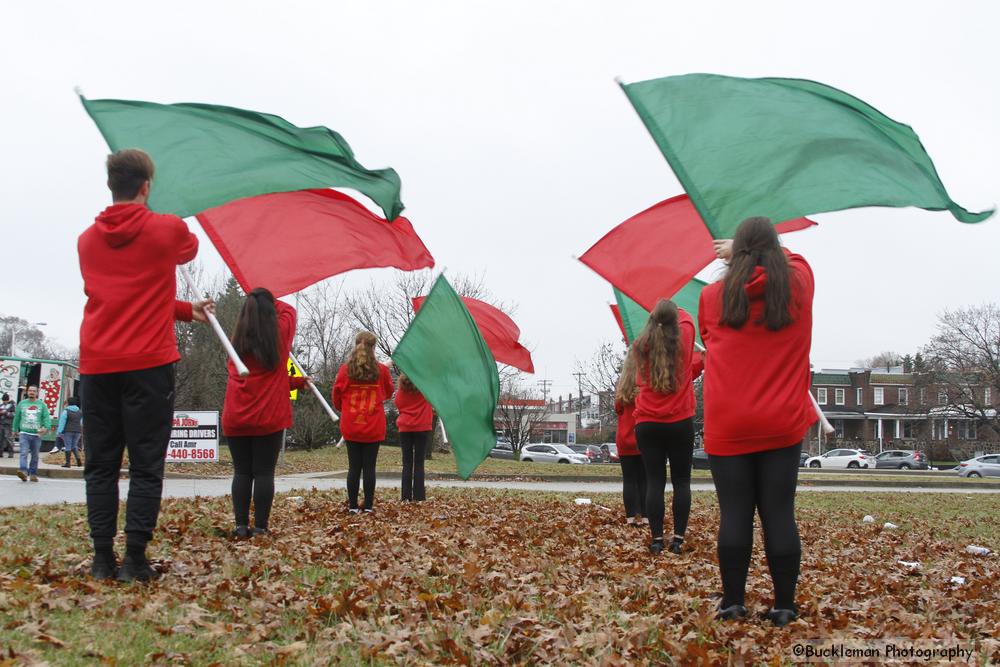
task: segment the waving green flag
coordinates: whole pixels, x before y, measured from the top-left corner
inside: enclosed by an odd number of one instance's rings
[[[628,343],[632,343],[644,327],[649,316],[649,312],[617,288],[613,288]],[[701,292],[707,283],[699,279],[694,278],[686,284],[676,293],[670,297],[678,307],[682,308],[690,314],[695,321],[696,344],[703,345],[698,328],[699,302]]]
[[[456,460],[459,475],[466,480],[487,456],[496,443],[494,416],[499,396],[499,379],[495,360],[465,304],[442,275],[437,279],[392,355],[393,360],[431,404],[444,423]]]
[[[766,216],[777,222],[817,213],[865,206],[916,207],[932,210],[948,210],[959,221],[972,223],[987,219],[993,212],[972,213],[951,200],[919,138],[909,126],[894,121],[860,99],[815,81],[781,78],[746,79],[708,74],[687,74],[621,85],[625,92],[702,217],[714,238],[731,238],[741,220],[751,216]]]
[[[264,194],[313,188],[346,187],[362,192],[380,206],[388,220],[394,220],[404,208],[400,198],[401,181],[393,169],[367,170],[356,160],[348,143],[337,133],[325,127],[300,128],[275,115],[206,104],[162,104],[123,100],[89,100],[81,96],[81,101],[113,151],[137,147],[150,154],[157,167],[149,204],[154,211],[186,217],[240,198]]]

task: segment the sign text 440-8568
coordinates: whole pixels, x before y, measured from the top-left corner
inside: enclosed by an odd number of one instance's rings
[[[219,424],[219,411],[176,411],[174,415],[166,459],[167,462],[218,462]]]

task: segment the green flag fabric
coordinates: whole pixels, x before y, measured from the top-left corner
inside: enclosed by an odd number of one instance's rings
[[[437,279],[392,355],[393,361],[409,378],[434,408],[444,423],[455,456],[458,474],[466,480],[487,456],[496,443],[494,416],[499,396],[499,378],[495,360],[465,304],[442,275]]]
[[[163,104],[123,100],[89,100],[81,96],[82,103],[113,151],[138,147],[151,155],[156,167],[149,205],[154,211],[186,217],[240,198],[264,194],[316,188],[343,187],[360,191],[382,208],[387,220],[394,220],[402,210],[400,179],[393,169],[367,170],[356,160],[348,143],[337,133],[325,127],[300,128],[275,115],[206,104]]]
[[[817,213],[866,206],[917,207],[929,210],[948,210],[960,222],[982,222],[994,212],[972,213],[951,200],[919,138],[909,126],[894,121],[861,100],[839,90],[814,81],[783,78],[746,79],[709,74],[687,74],[621,85],[624,91],[715,238],[731,238],[739,222],[750,216],[766,216],[777,222]]]
[[[649,312],[617,288],[613,288],[628,343],[632,343],[644,327],[649,316]],[[694,278],[686,284],[675,294],[671,298],[678,307],[682,308],[692,316],[695,321],[696,331],[696,342],[703,347],[698,327],[699,302],[701,293],[707,283],[699,279]]]

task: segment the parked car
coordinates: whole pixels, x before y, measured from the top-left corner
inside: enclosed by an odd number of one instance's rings
[[[865,450],[845,449],[835,449],[818,456],[811,457],[805,462],[808,468],[836,468],[867,469],[874,466],[874,458],[871,453]]]
[[[803,450],[800,454],[800,460],[799,467],[805,467],[808,460],[812,456],[807,452]]]
[[[498,439],[495,445],[489,453],[489,457],[493,458],[514,460],[515,458],[512,444],[508,441]]]
[[[577,453],[586,455],[591,463],[600,463],[605,461],[605,457],[603,451],[598,447],[593,445],[579,444],[575,444],[573,445],[567,445],[570,449]]]
[[[911,450],[887,450],[875,456],[875,468],[903,469],[914,469],[925,470],[929,468],[927,456],[922,452]]]
[[[583,464],[589,463],[589,459],[586,455],[576,453],[567,446],[562,444],[540,444],[536,443],[527,445],[522,448],[520,455],[520,460],[528,462],[543,462]]]
[[[993,476],[1000,477],[1000,454],[982,455],[981,456],[961,462],[958,467],[958,476],[976,478],[980,477]]]
[[[708,469],[710,468],[707,454],[703,448],[694,449],[693,456],[693,469]]]

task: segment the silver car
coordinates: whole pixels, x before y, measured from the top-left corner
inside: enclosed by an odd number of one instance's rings
[[[959,464],[958,471],[959,476],[964,477],[977,478],[991,476],[1000,477],[1000,454],[992,454],[990,455],[985,455],[964,461]]]
[[[929,466],[926,455],[921,452],[910,450],[887,450],[875,456],[875,468],[881,468],[898,469],[902,470],[909,469],[927,470]]]
[[[568,446],[560,444],[530,444],[523,447],[520,454],[520,460],[530,462],[544,462],[572,464],[586,464],[590,462],[586,455],[579,454],[571,450]]]

